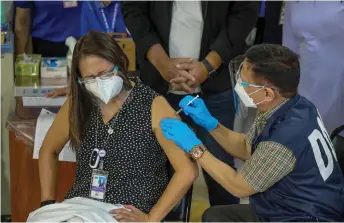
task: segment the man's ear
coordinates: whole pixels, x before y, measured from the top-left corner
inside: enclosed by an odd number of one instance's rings
[[[276,93],[273,89],[269,88],[264,88],[265,94],[265,100],[266,102],[270,102],[276,98]]]

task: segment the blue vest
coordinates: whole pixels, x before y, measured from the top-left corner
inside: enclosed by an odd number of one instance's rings
[[[312,103],[302,96],[295,96],[280,108],[271,116],[261,134],[255,137],[252,142],[252,153],[259,143],[265,141],[271,141],[279,143],[289,148],[293,153],[296,159],[296,165],[293,171],[264,192],[256,194],[250,197],[250,205],[257,215],[265,217],[272,221],[344,221],[344,178],[336,158],[333,146],[326,131],[316,108]]]

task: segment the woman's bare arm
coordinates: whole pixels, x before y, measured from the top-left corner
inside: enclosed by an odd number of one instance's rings
[[[179,119],[175,113],[175,112],[168,103],[163,97],[158,97],[154,99],[152,106],[152,127],[157,139],[162,147],[175,171],[174,175],[170,181],[168,186],[159,200],[149,213],[149,217],[150,221],[157,222],[162,220],[178,203],[186,193],[193,183],[198,176],[198,168],[196,163],[191,162],[188,154],[187,154],[174,143],[164,137],[159,125],[160,121],[164,118],[172,118]]]
[[[55,200],[56,181],[57,169],[58,156],[61,151],[65,145],[68,141],[69,135],[69,128],[68,115],[69,105],[68,100],[61,108],[57,115],[46,136],[41,147],[39,155],[39,170],[41,190],[41,201],[50,200]]]

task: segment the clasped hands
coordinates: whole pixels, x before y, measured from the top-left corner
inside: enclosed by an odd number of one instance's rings
[[[184,91],[188,93],[193,93],[196,87],[203,83],[207,78],[208,72],[204,64],[200,62],[195,62],[189,58],[166,58],[162,63],[162,68],[159,70],[165,80],[169,82],[173,86],[173,90]]]
[[[167,139],[171,140],[177,144],[183,150],[188,153],[196,146],[202,144],[194,132],[184,123],[182,121],[170,118],[165,118],[160,122],[160,126],[164,135]],[[186,96],[179,102],[179,107],[183,108],[183,112],[193,120],[197,124],[203,127],[208,131],[214,130],[218,125],[218,120],[212,116],[206,106],[204,101],[202,99],[198,98],[191,103],[190,105],[186,106],[190,100],[194,98],[191,96]]]

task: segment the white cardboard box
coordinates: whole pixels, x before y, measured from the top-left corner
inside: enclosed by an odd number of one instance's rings
[[[41,66],[41,78],[66,78],[67,76],[67,61],[65,57],[45,57],[42,59]]]
[[[28,107],[45,107],[43,106],[51,107],[60,107],[64,104],[67,99],[68,98],[64,96],[62,97],[53,98],[37,97],[22,97],[23,102],[23,106]]]

